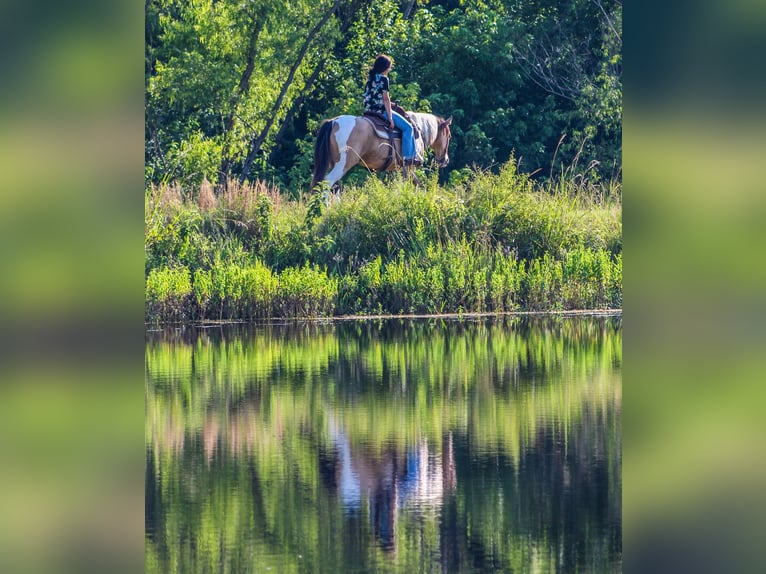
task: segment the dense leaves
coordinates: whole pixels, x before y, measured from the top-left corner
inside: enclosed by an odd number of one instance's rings
[[[342,113],[360,113],[363,76],[377,52],[393,55],[392,97],[407,108],[454,116],[451,161],[445,176],[457,182],[470,166],[489,168],[504,164],[513,153],[523,172],[538,172],[541,177],[576,175],[593,181],[621,179],[621,0],[575,0],[565,3],[548,0],[382,0],[372,3],[355,0],[298,0],[292,3],[273,0],[146,0],[146,168],[148,183],[176,182],[186,189],[195,189],[205,180],[218,184],[232,178],[268,181],[297,196],[309,183],[313,137],[321,119]]]

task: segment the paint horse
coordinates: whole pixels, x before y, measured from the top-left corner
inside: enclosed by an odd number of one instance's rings
[[[364,116],[341,115],[323,122],[318,132],[315,146],[313,178],[310,189],[314,190],[317,184],[325,181],[330,189],[352,168],[359,164],[373,171],[391,171],[402,167],[401,144],[401,132],[395,129],[394,150],[390,150],[391,144],[388,132],[377,128],[370,119]],[[431,148],[434,152],[436,162],[439,167],[445,167],[449,162],[448,151],[451,135],[450,128],[452,117],[446,119],[427,113],[408,112],[409,117],[420,133],[420,137],[415,139],[416,153],[422,157],[424,144]],[[417,180],[410,168],[405,168],[405,173]]]

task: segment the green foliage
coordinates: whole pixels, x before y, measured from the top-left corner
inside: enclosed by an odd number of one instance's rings
[[[323,20],[335,0],[281,2],[267,0],[245,3],[229,0],[182,3],[165,0],[150,0],[146,7],[146,170],[149,183],[176,182],[188,191],[205,179],[214,182],[230,177],[271,180],[297,200],[310,178],[314,135],[322,119],[341,114],[361,114],[361,93],[367,70],[378,52],[390,53],[395,63],[391,76],[391,97],[407,108],[453,116],[453,143],[443,181],[466,168],[495,169],[514,154],[523,170],[559,180],[567,169],[591,183],[621,181],[621,43],[622,3],[578,0],[564,4],[547,0],[516,3],[490,2],[402,2],[387,0],[371,3],[342,0],[330,18]],[[362,185],[368,173],[357,168],[348,176],[347,183]]]
[[[204,177],[217,182],[220,170],[225,176],[242,169],[248,154],[259,155],[255,169],[267,173],[270,169],[261,152],[269,152],[276,142],[277,127],[287,111],[306,92],[308,78],[322,60],[322,45],[332,46],[337,25],[332,21],[319,28],[317,37],[305,47],[307,30],[317,25],[333,3],[329,0],[284,3],[271,0],[243,3],[230,0],[183,3],[154,0],[147,3],[146,84],[146,161],[153,184],[172,179],[189,187],[199,183]],[[178,169],[195,170],[189,174]]]
[[[316,266],[310,266],[308,264],[303,267],[285,269],[279,276],[278,291],[276,306],[279,315],[289,317],[311,317],[332,315],[338,291],[338,282]]]
[[[293,266],[300,266],[307,262],[311,251],[309,226],[306,207],[299,203],[293,203],[284,207],[275,215],[270,233],[270,239],[264,248],[264,259],[274,270],[280,270]]]
[[[552,192],[535,186],[528,176],[517,172],[515,160],[511,159],[500,170],[498,175],[476,172],[466,185],[466,231],[481,241],[507,251],[512,251],[525,260],[538,259],[546,253],[560,259],[568,249],[578,245],[585,245],[592,249],[609,249],[614,255],[621,250],[621,224],[619,216],[620,205],[614,197],[596,197],[594,190],[583,193],[571,193],[569,189],[575,185],[571,179],[562,181],[558,190]]]
[[[524,276],[524,265],[513,257],[476,248],[461,240],[441,248],[431,245],[421,254],[406,255],[404,251],[384,265],[380,256],[363,266],[356,275],[350,274],[343,278],[339,311],[351,313],[445,313],[468,312],[504,312],[519,309],[520,286]]]
[[[345,193],[342,201],[331,206],[317,226],[315,233],[318,238],[328,237],[333,240],[326,242],[326,248],[318,254],[327,265],[337,262],[354,267],[360,262],[366,261],[379,255],[389,259],[401,250],[424,252],[428,245],[445,243],[452,237],[457,236],[461,208],[460,203],[445,190],[424,194],[411,183],[397,178],[387,185],[376,179],[370,179],[363,188],[352,189]]]
[[[609,253],[603,250],[594,251],[583,248],[578,248],[568,252],[563,264],[563,270],[564,283],[561,295],[564,307],[570,309],[582,309],[609,308],[621,306],[622,276],[622,256],[618,257],[616,262],[611,259]]]
[[[183,141],[171,143],[165,157],[165,169],[167,174],[185,188],[189,189],[201,185],[204,179],[216,181],[222,158],[222,144],[215,138],[206,138],[199,132],[193,132]]]
[[[382,259],[380,255],[359,267],[358,273],[349,273],[341,276],[338,287],[338,312],[346,314],[380,314],[384,312],[381,299],[382,273]]]
[[[561,292],[564,279],[561,262],[555,259],[546,253],[541,259],[536,259],[530,262],[525,279],[524,292],[524,300],[525,308],[533,311],[555,309],[564,309],[561,300]]]
[[[251,265],[243,267],[237,265],[218,263],[208,269],[198,269],[194,275],[194,300],[198,318],[219,319],[249,319],[272,316],[274,311],[274,304],[277,291],[277,279],[268,267],[256,261]]]
[[[178,186],[163,186],[148,189],[146,196],[145,235],[146,271],[159,266],[182,265],[194,272],[198,269],[207,269],[221,261],[225,261],[242,266],[250,264],[255,256],[263,253],[272,233],[274,210],[271,198],[264,190],[253,186],[239,187],[234,181],[227,191],[217,198],[213,194],[209,185],[204,181],[198,192],[182,191]]]
[[[205,247],[206,241],[201,232],[202,216],[196,209],[184,204],[177,189],[168,186],[147,191],[145,207],[145,234],[146,272],[158,267],[173,265],[182,265],[192,269],[196,267]]]

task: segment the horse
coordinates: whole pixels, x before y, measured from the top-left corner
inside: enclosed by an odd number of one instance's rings
[[[324,121],[319,128],[315,145],[313,179],[309,190],[313,191],[318,183],[325,181],[331,190],[350,169],[359,164],[373,171],[391,171],[402,167],[401,154],[401,133],[395,141],[393,153],[389,152],[391,144],[387,133],[375,128],[372,121],[363,116],[343,115]],[[451,136],[450,128],[452,116],[446,119],[430,113],[407,112],[411,121],[420,132],[420,137],[415,139],[416,153],[422,156],[424,152],[424,144],[433,149],[436,162],[439,167],[445,167],[449,162],[448,150]],[[417,182],[417,178],[405,167],[405,173],[410,176]]]

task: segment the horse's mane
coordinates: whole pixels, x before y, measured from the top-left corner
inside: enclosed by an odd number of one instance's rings
[[[439,123],[444,121],[444,118],[430,113],[422,113],[409,111],[408,114],[420,130],[426,143],[431,144],[437,138]]]

